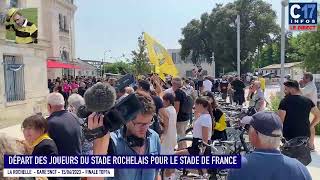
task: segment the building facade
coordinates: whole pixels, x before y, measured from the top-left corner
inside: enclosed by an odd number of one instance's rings
[[[284,74],[286,75],[290,75],[292,79],[296,80],[300,80],[302,77],[304,70],[303,65],[302,67],[302,62],[295,62],[291,63],[285,63],[284,66]],[[260,72],[263,74],[272,73],[276,75],[276,76],[280,76],[281,74],[281,64],[273,64],[268,66],[267,66],[260,69]]]
[[[78,59],[77,57],[76,62],[80,68],[75,70],[75,75],[78,76],[87,76],[85,77],[92,76],[99,76],[98,72],[99,73],[100,72],[98,67],[95,66],[87,62],[91,60],[83,60],[79,58]]]
[[[182,59],[180,55],[180,49],[168,49],[168,51],[171,56],[174,63],[179,71],[179,76],[184,77],[191,77],[192,75],[192,69],[197,68],[197,65],[194,65],[191,60],[191,56],[187,57],[186,61]],[[206,63],[204,62],[200,64],[203,69],[207,75],[214,77],[215,77],[214,72],[214,65],[212,64]]]

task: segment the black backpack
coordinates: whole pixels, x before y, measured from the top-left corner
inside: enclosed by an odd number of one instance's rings
[[[306,166],[311,163],[312,160],[311,155],[311,149],[310,149],[308,141],[310,139],[307,137],[297,137],[287,141],[283,140],[284,143],[280,148],[281,153],[292,158],[296,158],[299,161]]]

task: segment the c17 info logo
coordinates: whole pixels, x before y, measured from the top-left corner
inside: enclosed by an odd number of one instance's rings
[[[289,3],[289,11],[288,9],[289,15],[289,30],[294,31],[316,31],[317,29],[317,3]]]

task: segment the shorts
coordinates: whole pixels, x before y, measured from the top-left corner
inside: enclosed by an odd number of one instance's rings
[[[186,135],[186,129],[189,121],[180,121],[182,122],[177,122],[176,124],[177,132],[177,136],[178,140],[179,140],[185,137]]]
[[[237,104],[241,105],[245,102],[244,95],[242,94],[234,94],[234,100]]]
[[[220,131],[216,130],[215,129],[211,138],[211,140],[220,140],[224,141],[227,140],[227,135],[226,130]]]
[[[196,90],[201,90],[201,88],[203,85],[203,81],[199,80],[195,83],[196,88],[195,86]]]
[[[192,155],[200,155],[200,152],[199,146],[202,140],[198,138],[193,138],[192,143],[192,145],[191,146],[187,148],[189,154]],[[201,154],[202,155],[209,155],[211,154],[210,149],[211,148],[206,147],[204,154]]]

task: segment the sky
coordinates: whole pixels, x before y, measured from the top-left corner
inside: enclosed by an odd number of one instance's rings
[[[126,57],[130,57],[131,51],[137,49],[137,40],[139,35],[143,32],[147,32],[162,44],[166,49],[173,49],[181,47],[178,41],[182,36],[181,29],[190,21],[195,18],[199,19],[201,15],[206,12],[210,13],[217,3],[224,3],[233,2],[233,0],[76,0],[77,9],[75,17],[75,26],[76,58],[96,60],[100,60],[104,58],[104,53],[106,56],[106,61],[113,62],[124,53]],[[280,23],[280,17],[281,7],[280,0],[264,0],[272,4],[272,8],[276,11],[278,18],[277,22]]]

